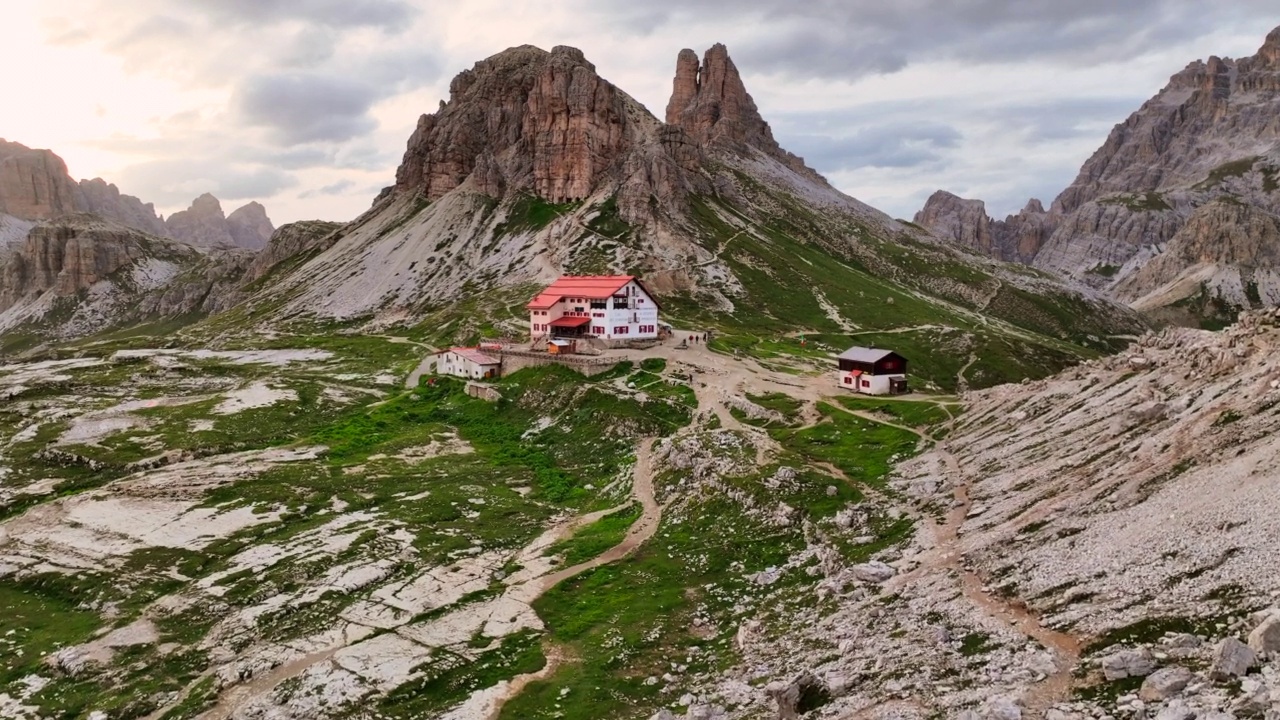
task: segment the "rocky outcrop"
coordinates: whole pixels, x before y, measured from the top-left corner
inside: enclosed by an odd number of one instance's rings
[[[450,100],[435,113],[421,116],[397,175],[397,189],[416,192],[433,201],[470,179],[477,191],[495,198],[522,189],[554,202],[586,198],[611,171],[619,170],[621,161],[634,142],[640,120],[639,105],[596,73],[595,67],[576,49],[559,45],[549,53],[533,46],[520,46],[491,57],[458,75],[450,84]]]
[[[269,274],[280,264],[291,260],[296,263],[310,257],[314,251],[325,248],[338,239],[336,234],[343,226],[339,223],[316,221],[304,221],[285,225],[275,231],[266,247],[254,256],[253,261],[246,274],[245,282],[253,282]]]
[[[145,254],[142,238],[133,230],[97,220],[90,216],[70,216],[65,219],[42,224],[30,230],[21,252],[10,258],[0,275],[0,311],[28,295],[38,295],[50,290],[60,296],[70,295],[93,284],[142,258]]]
[[[235,242],[231,234],[219,200],[211,194],[205,193],[194,200],[188,210],[178,212],[171,215],[165,223],[170,235],[175,238],[198,246],[209,247],[227,247],[234,246]]]
[[[64,161],[49,150],[38,150],[0,139],[0,212],[23,220],[44,220],[83,209],[79,197],[79,189],[69,176]]]
[[[269,240],[274,230],[263,206],[254,201],[236,210],[229,216],[224,215],[220,202],[213,194],[205,193],[194,200],[189,209],[172,214],[166,222],[167,235],[200,247],[238,247],[254,250],[263,248]]]
[[[153,204],[143,202],[136,197],[122,194],[116,186],[98,178],[91,180],[82,180],[79,184],[81,202],[78,209],[83,212],[92,213],[126,226],[159,236],[169,236],[164,221],[157,214]]]
[[[701,146],[719,145],[739,149],[749,147],[762,151],[796,171],[826,183],[817,173],[805,165],[803,159],[782,149],[774,138],[770,127],[760,114],[725,46],[718,43],[707,50],[700,65],[694,51],[686,48],[679,53],[672,94],[666,110],[666,124],[680,129]]]
[[[1009,216],[1001,222],[988,217],[984,201],[964,199],[940,189],[930,197],[925,206],[914,218],[914,222],[939,237],[1003,261],[1030,263],[1050,236],[1054,222],[1038,200],[1031,200],[1019,214]]]
[[[1167,86],[1111,132],[1103,146],[1085,163],[1073,183],[1055,199],[1048,214],[1025,210],[999,227],[974,202],[936,194],[918,216],[918,222],[944,238],[1002,259],[1028,263],[1113,293],[1119,299],[1132,302],[1200,266],[1235,267],[1240,256],[1248,256],[1247,271],[1230,270],[1231,278],[1200,278],[1142,307],[1150,311],[1165,300],[1174,302],[1199,289],[1199,280],[1209,279],[1208,288],[1218,305],[1248,307],[1243,288],[1251,285],[1256,270],[1271,285],[1270,274],[1280,273],[1271,254],[1257,244],[1268,233],[1266,215],[1280,215],[1280,125],[1275,119],[1280,113],[1280,28],[1275,29],[1255,56],[1237,60],[1215,57],[1192,63],[1171,78]],[[1218,208],[1222,201],[1259,210],[1261,215]],[[1280,301],[1280,283],[1277,279],[1276,298],[1265,303]],[[1020,235],[1018,242],[1010,241],[1009,232]],[[1006,226],[1017,217],[1017,230]]]
[[[274,226],[267,215],[264,206],[257,202],[250,202],[230,214],[227,218],[228,231],[236,245],[243,248],[254,250],[263,248],[271,238],[275,230]]]
[[[39,323],[43,335],[52,338],[74,337],[137,320],[218,312],[228,309],[245,298],[239,288],[253,255],[241,249],[205,251],[174,240],[158,238],[90,214],[71,214],[32,227],[21,246],[0,264],[0,333],[24,322]]]
[[[1163,251],[1117,285],[1115,291],[1117,296],[1128,301],[1135,301],[1200,268],[1212,268],[1213,274],[1234,276],[1235,293],[1229,288],[1216,289],[1218,294],[1238,306],[1248,306],[1251,302],[1244,290],[1261,270],[1280,268],[1280,219],[1265,210],[1233,200],[1224,199],[1199,207],[1171,239]],[[1280,297],[1280,286],[1273,291],[1265,287],[1252,301],[1260,304],[1263,295]],[[1199,284],[1192,283],[1186,290],[1199,292]],[[1188,293],[1183,293],[1181,297],[1169,297],[1168,301],[1178,301]]]

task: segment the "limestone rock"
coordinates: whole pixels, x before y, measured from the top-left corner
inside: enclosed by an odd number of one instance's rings
[[[985,204],[980,200],[966,200],[940,189],[930,197],[925,206],[914,218],[914,222],[939,237],[1001,260],[1028,263],[1033,260],[1053,231],[1055,221],[1047,214],[1038,200],[1032,199],[1019,214],[1010,216],[1002,221],[994,220],[987,215]]]
[[[1189,669],[1174,666],[1160,669],[1148,676],[1144,681],[1139,692],[1139,699],[1148,702],[1166,700],[1186,688],[1194,677]]]
[[[776,703],[778,720],[797,720],[803,714],[822,706],[830,700],[831,694],[825,684],[811,673],[805,672],[789,682],[777,681],[765,686],[765,693]]]
[[[338,223],[318,221],[303,221],[285,225],[275,231],[272,235],[267,246],[256,255],[246,275],[246,282],[253,282],[268,274],[282,262],[292,259],[296,261],[309,254],[322,250],[332,244],[336,240],[342,225]]]
[[[79,197],[79,188],[71,179],[62,159],[49,150],[38,150],[0,139],[0,213],[26,220],[39,220],[50,219],[82,209],[83,203]]]
[[[263,248],[271,238],[275,230],[273,225],[266,213],[264,206],[257,202],[251,202],[233,211],[226,219],[229,233],[237,246],[248,249],[255,250]]]
[[[1144,648],[1138,649],[1123,650],[1104,657],[1101,662],[1104,678],[1113,681],[1131,677],[1142,677],[1150,674],[1155,670],[1154,660],[1149,650]]]
[[[194,200],[188,210],[178,212],[171,215],[166,222],[167,229],[172,237],[201,247],[230,247],[235,245],[235,241],[231,234],[219,200],[211,194],[205,193]]]
[[[1249,634],[1248,643],[1250,649],[1259,656],[1266,656],[1280,652],[1280,611],[1273,611]]]
[[[984,720],[1022,720],[1022,708],[1011,699],[1007,697],[995,697],[985,702],[979,713],[980,717]]]
[[[1176,700],[1163,707],[1155,716],[1156,720],[1194,720],[1197,716],[1196,712],[1182,700]]]
[[[1245,675],[1256,660],[1255,652],[1247,645],[1235,638],[1226,638],[1216,647],[1210,672],[1210,678],[1216,681],[1224,681]]]
[[[878,561],[873,561],[856,565],[851,568],[852,573],[856,578],[865,582],[878,583],[886,582],[896,575],[896,570],[885,563]]]
[[[80,194],[83,201],[79,209],[84,212],[92,213],[126,226],[159,236],[169,236],[163,220],[157,215],[153,204],[143,202],[136,197],[122,194],[116,186],[98,178],[90,180],[81,180],[79,184]]]
[[[679,128],[701,146],[718,145],[733,148],[753,148],[769,155],[796,171],[826,184],[824,179],[805,165],[803,159],[783,150],[774,138],[770,126],[761,116],[753,99],[747,91],[744,82],[725,45],[718,43],[706,51],[699,65],[695,51],[687,48],[679,52],[672,96],[666,109],[666,123]]]
[[[414,191],[433,201],[471,178],[478,191],[498,198],[512,189],[526,189],[555,203],[587,197],[608,172],[615,169],[632,145],[636,122],[628,107],[635,102],[598,75],[578,49],[558,45],[550,52],[524,45],[492,56],[457,76],[450,85],[450,100],[435,113],[421,116],[397,175],[397,189]]]

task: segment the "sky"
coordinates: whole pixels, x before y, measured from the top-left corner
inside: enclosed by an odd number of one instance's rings
[[[1050,202],[1112,130],[1191,60],[1252,55],[1280,18],[1275,0],[1237,0],[1208,7],[1202,0],[705,0],[559,0],[102,0],[4,0],[0,66],[7,70],[0,102],[0,138],[58,152],[76,178],[102,177],[168,215],[206,191],[220,197],[227,212],[253,199],[263,203],[277,225],[301,219],[349,220],[366,210],[381,188],[390,184],[418,117],[447,99],[450,78],[479,60],[517,44],[580,47],[601,74],[661,116],[669,96],[678,50],[724,42],[781,145],[800,155],[842,190],[897,217],[910,218],[937,188],[985,200],[993,217],[1017,212],[1031,196]]]

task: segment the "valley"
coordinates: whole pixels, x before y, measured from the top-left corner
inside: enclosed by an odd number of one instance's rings
[[[1277,496],[1280,317],[1262,258],[1271,243],[1269,154],[1226,168],[1160,155],[1176,187],[1136,188],[1120,165],[1096,160],[1048,212],[1038,201],[1000,225],[976,202],[938,193],[914,223],[895,219],[843,193],[776,141],[724,45],[678,53],[669,103],[661,119],[601,75],[578,48],[513,46],[457,74],[435,112],[420,115],[392,184],[350,223],[303,221],[275,228],[257,202],[226,215],[212,193],[167,218],[101,180],[75,182],[54,153],[0,141],[0,717],[18,720],[410,720],[732,720],[850,718],[1273,720],[1280,711],[1280,585]],[[1191,67],[1126,127],[1143,127],[1175,104],[1206,133],[1227,80],[1248,87],[1243,119],[1265,114],[1280,35],[1273,33],[1256,58]],[[530,300],[563,274],[622,281],[555,320],[530,314]],[[901,396],[869,396],[843,389],[836,356],[854,343],[873,353],[867,373],[891,361]],[[1152,160],[1120,130],[1099,157]],[[476,365],[475,383],[438,372],[443,350]],[[619,300],[648,311],[620,321],[619,342],[604,327]],[[566,317],[573,342],[540,337]],[[646,306],[618,293],[642,278]]]

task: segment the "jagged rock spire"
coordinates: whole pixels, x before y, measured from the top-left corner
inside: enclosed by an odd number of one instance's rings
[[[678,127],[701,146],[752,147],[772,156],[793,169],[825,184],[825,179],[804,164],[803,159],[782,149],[774,138],[770,127],[759,112],[724,44],[717,43],[706,51],[700,64],[693,49],[683,49],[678,56],[672,96],[667,107],[666,118],[668,125]]]

